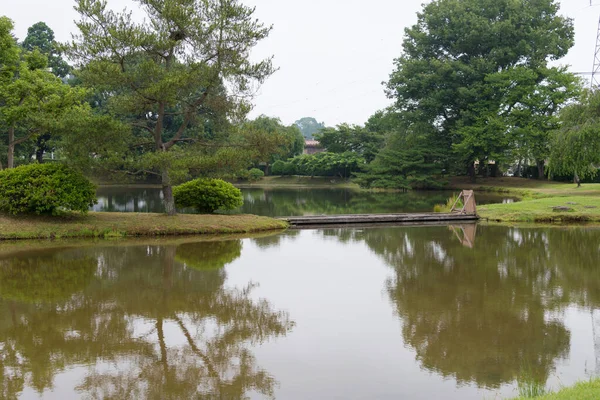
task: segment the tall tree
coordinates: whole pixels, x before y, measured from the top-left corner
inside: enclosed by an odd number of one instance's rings
[[[136,154],[147,154],[144,169],[160,177],[167,213],[175,214],[172,190],[173,180],[170,171],[174,163],[182,161],[181,152],[187,148],[186,144],[198,138],[198,118],[209,105],[224,101],[228,109],[247,111],[248,106],[245,100],[252,92],[253,84],[262,82],[274,71],[270,58],[253,64],[249,57],[250,51],[259,41],[267,37],[271,29],[254,19],[254,9],[243,5],[237,0],[136,0],[145,15],[143,22],[136,22],[128,11],[116,13],[108,9],[105,0],[77,0],[76,9],[82,18],[77,24],[80,32],[69,46],[69,53],[81,69],[80,75],[84,84],[104,88],[109,95],[108,106],[112,113],[128,120],[141,139]],[[165,121],[174,117],[173,129],[166,129]],[[180,154],[169,154],[176,148]]]
[[[586,91],[579,102],[571,105],[562,110],[560,116],[560,128],[554,132],[551,150],[549,170],[551,174],[572,174],[579,187],[580,180],[589,177],[593,177],[597,174],[600,167],[600,91]]]
[[[241,135],[245,146],[251,151],[253,159],[255,163],[264,163],[266,167],[265,172],[268,176],[271,163],[280,159],[287,159],[302,154],[304,146],[304,139],[299,129],[295,126],[285,127],[278,118],[273,118],[262,115],[252,121],[248,121],[241,126]]]
[[[436,0],[427,4],[419,15],[417,24],[406,30],[402,54],[395,62],[396,66],[387,85],[388,96],[395,99],[395,107],[405,121],[405,125],[426,124],[433,128],[433,141],[440,151],[452,156],[456,164],[462,168],[467,167],[471,176],[475,178],[474,161],[501,160],[507,156],[511,142],[509,113],[521,100],[519,96],[507,95],[506,91],[519,92],[516,80],[503,91],[497,91],[494,82],[498,76],[505,76],[508,70],[523,74],[531,70],[539,71],[546,68],[548,61],[558,59],[565,55],[575,41],[572,20],[558,15],[559,6],[555,0]]]
[[[338,153],[353,152],[364,158],[367,162],[371,162],[376,156],[383,144],[384,140],[384,136],[378,132],[374,132],[360,126],[344,124],[340,124],[335,128],[323,128],[315,137],[328,152]]]
[[[14,28],[13,22],[8,18],[2,15],[0,18],[0,107],[5,107],[5,100],[1,100],[6,87],[11,81],[18,67],[19,54],[19,50],[16,39],[13,37],[12,32]],[[3,155],[7,153],[7,144],[4,140],[0,142],[0,171],[3,167]],[[5,128],[0,125],[0,129],[4,130]]]
[[[55,41],[54,31],[43,22],[39,22],[28,28],[27,36],[21,44],[22,48],[28,51],[32,51],[37,50],[47,57],[49,67],[54,75],[60,78],[64,78],[70,73],[70,67],[66,61],[62,58],[62,53]],[[38,163],[42,163],[44,154],[49,151],[54,150],[50,144],[54,140],[48,131],[38,135],[37,136],[34,147],[32,147],[32,152],[35,152],[35,157]]]
[[[63,78],[67,76],[70,71],[70,67],[66,61],[62,58],[62,54],[55,41],[54,31],[43,22],[39,22],[29,27],[27,35],[22,44],[22,47],[28,51],[32,51],[37,49],[48,58],[48,67],[52,69],[52,73],[59,77]]]
[[[54,126],[64,113],[74,106],[80,103],[84,95],[84,90],[72,88],[65,84],[58,78],[46,70],[47,64],[47,58],[37,48],[30,52],[18,50],[11,34],[12,22],[4,17],[0,22],[2,32],[0,32],[3,50],[1,55],[2,75],[0,86],[0,132],[6,136],[7,152],[7,167],[11,169],[14,165],[15,148],[46,132]]]

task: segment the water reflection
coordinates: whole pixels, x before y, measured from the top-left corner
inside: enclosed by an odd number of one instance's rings
[[[272,397],[276,380],[259,366],[247,346],[289,333],[293,325],[286,313],[274,310],[267,300],[252,300],[252,283],[240,289],[229,289],[224,286],[227,272],[222,268],[240,256],[242,243],[236,240],[224,242],[206,242],[158,246],[130,246],[56,251],[50,250],[28,257],[16,256],[0,259],[0,385],[2,398],[16,398],[28,386],[41,394],[53,388],[56,375],[76,366],[88,366],[76,389],[81,395],[97,398],[244,398],[249,391]]]
[[[439,191],[396,193],[377,193],[346,189],[280,189],[246,188],[242,189],[244,204],[236,213],[252,214],[267,216],[280,216],[326,214],[346,214],[400,212],[428,212],[432,210],[435,204],[444,203],[453,192]],[[103,187],[98,189],[98,204],[93,207],[93,211],[144,212],[164,212],[161,189],[151,188],[138,188],[134,187]],[[482,193],[477,195],[478,204],[501,203],[515,199],[499,195]],[[193,212],[193,210],[179,210],[183,212]]]
[[[100,242],[99,246],[38,250],[0,258],[0,398],[35,398],[67,393],[72,397],[113,398],[335,398],[414,398],[416,392],[423,398],[478,399],[517,395],[511,387],[519,377],[557,388],[557,381],[566,386],[600,370],[600,229],[527,229],[465,224],[422,228],[398,227],[296,231],[246,240],[200,241],[193,239],[159,240],[141,246],[138,242]]]
[[[545,383],[558,361],[569,356],[570,333],[564,324],[561,311],[573,304],[594,309],[600,307],[600,231],[591,229],[523,229],[468,225],[450,227],[451,235],[443,228],[395,228],[354,231],[335,230],[323,231],[324,236],[336,236],[342,241],[363,242],[392,268],[393,273],[386,283],[386,290],[402,323],[403,340],[416,351],[416,357],[423,367],[447,377],[454,377],[458,382],[475,383],[481,387],[496,388],[526,375],[536,382]],[[474,240],[475,228],[481,230],[475,246]],[[600,341],[595,346],[600,351]]]

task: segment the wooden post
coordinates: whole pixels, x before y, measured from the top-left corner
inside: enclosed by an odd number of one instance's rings
[[[462,214],[476,214],[476,205],[474,191],[472,190],[463,190],[458,197],[454,205],[451,210],[451,212],[457,212],[456,205],[461,198],[463,201],[463,208],[458,212]]]

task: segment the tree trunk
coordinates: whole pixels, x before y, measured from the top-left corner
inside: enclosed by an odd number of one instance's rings
[[[580,179],[577,173],[575,173],[574,176],[574,183],[577,183],[577,186],[578,188],[582,186],[581,185]]]
[[[9,169],[14,167],[14,152],[15,146],[14,139],[15,141],[14,134],[15,129],[14,125],[9,128],[8,133],[8,141],[7,168]]]
[[[175,207],[173,194],[172,187],[167,168],[163,168],[161,172],[161,178],[162,190],[164,198],[163,200],[165,205],[165,210],[166,214],[172,216],[176,215],[176,211]]]
[[[494,178],[498,177],[498,172],[499,168],[497,163],[495,164],[491,164],[489,168],[490,168],[490,176]]]
[[[468,166],[468,174],[472,183],[475,183],[476,181],[476,175],[475,164],[474,162],[470,162]]]
[[[543,178],[544,180],[545,173],[544,175],[545,169],[545,161],[543,160],[537,160],[536,162],[538,170],[538,179],[542,180]]]
[[[39,148],[36,150],[36,154],[35,154],[37,162],[40,164],[44,163],[43,162],[44,149],[43,148]]]
[[[512,175],[516,177],[521,177],[522,160],[520,158],[517,165],[517,167],[516,172]]]

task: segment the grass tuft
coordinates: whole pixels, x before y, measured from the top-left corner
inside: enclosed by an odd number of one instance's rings
[[[536,388],[532,388],[533,392],[527,392],[528,388],[525,388],[526,392],[522,393],[520,397],[513,399],[516,400],[522,400],[534,398],[538,400],[595,400],[600,399],[600,379],[593,380],[590,380],[586,382],[581,382],[571,387],[563,389],[555,393],[540,393],[536,395]],[[521,392],[521,388],[519,385],[519,392]]]

